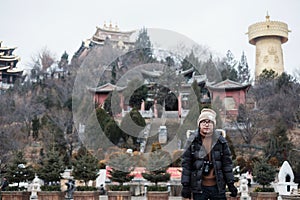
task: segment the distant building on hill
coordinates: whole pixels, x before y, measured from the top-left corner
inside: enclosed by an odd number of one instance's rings
[[[17,48],[15,47],[7,47],[2,45],[2,41],[0,41],[0,90],[5,90],[12,86],[19,79],[23,79],[23,70],[16,67],[17,63],[20,61],[20,57],[17,56],[13,54],[13,51]]]
[[[134,44],[134,42],[131,37],[135,32],[136,31],[121,31],[117,25],[113,26],[111,22],[108,26],[105,22],[102,28],[101,28],[97,26],[96,31],[91,38],[87,39],[83,41],[80,47],[76,53],[75,52],[75,57],[80,58],[84,57],[88,54],[89,49],[95,46],[103,46],[107,43],[111,44],[113,48],[116,48],[124,50],[129,50]]]
[[[134,41],[131,41],[130,36],[136,31],[120,31],[118,26],[117,25],[113,26],[111,22],[108,26],[105,23],[103,27],[104,28],[96,27],[97,29],[95,33],[90,40],[92,46],[93,45],[104,45],[105,41],[109,40],[114,48],[118,48],[127,50],[134,45]]]
[[[106,99],[109,95],[111,93],[115,90],[119,92],[119,93],[123,91],[125,88],[126,87],[121,87],[114,85],[110,83],[107,83],[105,84],[95,88],[88,88],[89,91],[94,94],[94,100],[96,104],[100,107],[103,107]],[[121,94],[120,97],[121,99],[120,106],[123,107],[124,101],[123,97]]]

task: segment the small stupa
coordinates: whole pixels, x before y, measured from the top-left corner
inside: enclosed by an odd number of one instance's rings
[[[279,193],[279,196],[284,195],[295,195],[298,189],[298,184],[294,182],[294,174],[292,169],[288,162],[289,161],[284,161],[284,162],[282,165],[278,174],[278,182],[274,182],[272,185],[274,188],[276,190],[274,191]]]

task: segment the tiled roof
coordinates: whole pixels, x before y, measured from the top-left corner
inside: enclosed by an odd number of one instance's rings
[[[115,90],[116,89],[117,91],[121,91],[121,90],[125,89],[125,87],[121,87],[114,85],[110,83],[107,83],[103,85],[95,88],[91,88],[88,90],[95,92],[110,92]]]
[[[227,79],[223,81],[218,83],[209,85],[208,83],[207,87],[209,88],[214,89],[240,89],[245,88],[250,86],[250,84],[244,84],[240,83]]]

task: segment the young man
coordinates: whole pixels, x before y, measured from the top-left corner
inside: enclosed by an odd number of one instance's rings
[[[215,130],[216,124],[216,113],[212,109],[204,108],[201,112],[197,121],[198,129],[188,138],[182,158],[183,158],[182,165],[182,173],[181,182],[183,187],[182,192],[182,197],[190,199],[193,194],[193,200],[226,200],[225,189],[227,185],[232,197],[237,196],[237,190],[234,184],[233,167],[230,149],[229,148],[227,142],[220,132]]]

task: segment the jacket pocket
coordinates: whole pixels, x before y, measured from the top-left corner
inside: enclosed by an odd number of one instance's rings
[[[193,171],[191,174],[191,186],[192,190],[200,191],[201,189],[202,180],[201,179],[201,175],[200,171],[196,170],[198,171]]]
[[[219,151],[214,152],[215,155],[213,156],[215,156],[215,160],[221,160],[221,152]]]
[[[222,171],[218,170],[217,175],[217,183],[219,187],[219,189],[225,190],[226,185],[225,184],[224,177]]]

